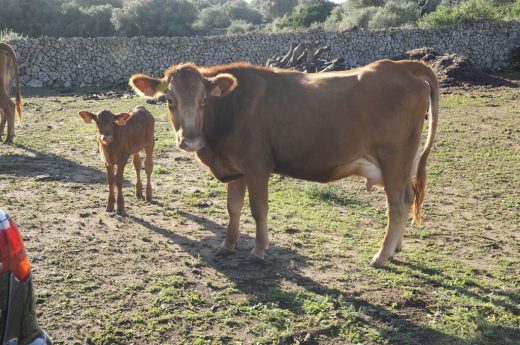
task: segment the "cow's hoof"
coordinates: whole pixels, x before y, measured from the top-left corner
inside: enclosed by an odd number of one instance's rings
[[[117,213],[119,216],[126,217],[127,215],[128,214],[124,211],[126,210],[119,210],[118,208]]]
[[[216,257],[226,257],[234,254],[235,252],[230,250],[223,247],[219,247],[215,254]]]
[[[151,203],[153,203],[153,198],[151,197],[146,197],[146,202]]]
[[[369,265],[374,268],[380,268],[384,267],[384,266],[386,262],[374,257],[371,261]]]
[[[13,144],[13,140],[11,139],[6,139],[3,143],[7,145],[11,145]]]
[[[107,206],[106,208],[106,212],[113,212],[114,211],[114,207],[112,206]]]
[[[246,260],[250,264],[261,265],[265,264],[265,259],[260,258],[255,255],[251,253],[249,253]]]

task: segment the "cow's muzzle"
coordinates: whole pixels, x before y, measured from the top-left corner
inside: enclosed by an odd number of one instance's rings
[[[113,141],[113,137],[110,135],[100,135],[100,139],[102,143],[102,144],[107,145],[112,143]]]
[[[204,140],[200,137],[191,138],[183,137],[178,143],[178,147],[182,150],[189,152],[194,152],[200,150],[205,144]]]

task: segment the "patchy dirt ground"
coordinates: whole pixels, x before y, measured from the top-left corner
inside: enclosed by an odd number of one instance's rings
[[[245,259],[253,244],[254,227],[247,204],[244,209],[242,236],[235,256],[219,260],[213,255],[223,238],[226,221],[225,186],[213,179],[191,155],[179,152],[174,145],[174,134],[166,122],[164,105],[145,105],[157,118],[156,164],[153,179],[155,203],[148,204],[133,197],[134,174],[131,162],[126,171],[125,196],[129,216],[124,218],[103,211],[107,194],[104,170],[96,152],[94,128],[83,123],[76,114],[80,110],[100,110],[127,111],[144,100],[125,95],[74,96],[45,91],[46,96],[26,96],[26,127],[17,129],[16,146],[0,145],[0,205],[16,220],[23,232],[28,254],[32,260],[39,320],[57,344],[519,344],[520,340],[520,96],[517,89],[503,89],[467,92],[455,91],[441,98],[440,126],[435,147],[428,164],[429,181],[422,228],[407,228],[403,252],[385,269],[373,269],[366,266],[382,239],[386,220],[384,194],[380,189],[368,194],[361,179],[352,178],[327,186],[274,176],[270,188],[270,237],[273,245],[265,265],[249,265]]]

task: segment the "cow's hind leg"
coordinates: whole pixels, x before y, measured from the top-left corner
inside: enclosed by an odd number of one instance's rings
[[[7,117],[5,113],[1,107],[0,108],[0,142],[3,136],[6,122],[7,118]]]
[[[138,199],[142,199],[142,185],[140,173],[141,169],[141,159],[138,151],[133,156],[133,163],[136,173],[136,179],[135,194]]]
[[[413,188],[411,183],[407,184],[404,197],[404,202],[406,208],[407,206],[409,211],[412,205],[413,205],[414,199],[414,195]],[[405,221],[405,225],[402,227],[397,244],[395,249],[395,253],[399,253],[402,249],[402,245],[404,234],[406,227],[406,219],[409,217],[406,217]]]
[[[7,121],[7,134],[6,139],[3,143],[9,144],[13,143],[15,128],[14,130],[15,122],[14,124],[15,118],[15,103],[11,99],[7,98],[0,101],[0,107],[3,111],[5,116],[0,124],[0,128],[2,131],[5,126],[5,121]]]
[[[229,221],[226,232],[225,238],[221,246],[217,252],[216,256],[224,256],[233,253],[235,249],[235,247],[240,235],[239,231],[241,212],[243,206],[246,187],[245,178],[241,178],[233,181],[227,184],[227,208],[229,217]]]
[[[153,170],[153,153],[154,145],[152,144],[150,145],[145,147],[145,152],[146,156],[145,159],[145,171],[147,176],[146,195],[146,201],[148,202],[152,202],[152,194],[151,177]]]
[[[128,157],[127,155],[126,159],[122,160],[123,163],[118,163],[117,166],[117,170],[115,178],[115,182],[117,189],[118,194],[117,195],[117,213],[122,216],[126,216],[126,212],[124,202],[123,189],[122,191],[124,176],[124,170]]]
[[[411,186],[411,182],[408,178],[408,181],[398,186],[394,185],[388,185],[385,181],[385,190],[387,197],[388,219],[387,230],[381,246],[378,252],[373,258],[371,262],[371,266],[378,267],[383,266],[393,255],[396,249],[400,248],[402,242],[402,238],[411,207],[413,198],[410,198],[410,192],[413,197],[413,191]]]

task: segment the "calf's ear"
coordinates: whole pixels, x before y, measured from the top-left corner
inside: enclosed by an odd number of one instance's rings
[[[96,121],[96,115],[86,111],[80,111],[78,114],[83,120],[86,124],[91,123],[92,120]]]
[[[167,89],[166,82],[161,79],[156,78],[152,78],[142,74],[137,74],[130,77],[129,84],[136,93],[142,96],[149,97],[156,97],[157,95],[166,93]]]
[[[233,75],[226,73],[221,73],[214,77],[208,79],[210,83],[209,89],[211,96],[224,96],[232,92],[236,88],[238,84],[237,79]]]
[[[128,113],[121,113],[115,116],[115,122],[120,126],[124,126],[131,115]]]

